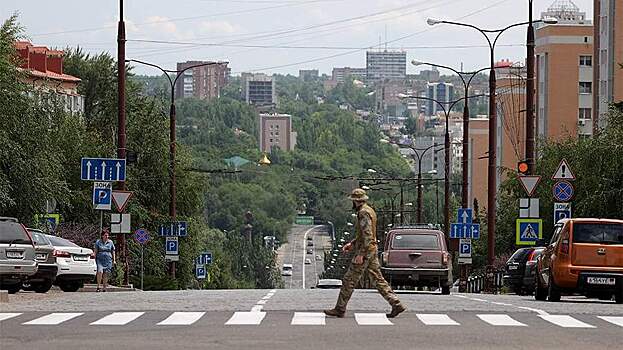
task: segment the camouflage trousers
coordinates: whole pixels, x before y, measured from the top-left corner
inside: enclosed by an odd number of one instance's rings
[[[343,278],[342,285],[336,305],[335,309],[344,312],[353,292],[355,286],[362,276],[365,271],[367,270],[378,291],[389,304],[393,306],[399,305],[400,301],[387,282],[383,277],[380,268],[380,264],[377,256],[375,253],[370,259],[366,259],[363,264],[357,265],[352,262]]]

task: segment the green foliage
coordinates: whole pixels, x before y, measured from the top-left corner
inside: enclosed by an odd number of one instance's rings
[[[537,163],[536,174],[542,176],[543,181],[539,184],[534,197],[540,198],[541,216],[544,223],[544,238],[549,239],[553,231],[553,206],[552,189],[556,181],[551,179],[562,159],[566,159],[577,179],[573,183],[575,190],[575,196],[572,201],[573,217],[618,218],[623,217],[623,174],[620,170],[623,166],[623,157],[620,152],[623,148],[623,111],[613,106],[608,117],[608,128],[592,138],[569,139],[559,142],[544,142],[540,151],[541,157]],[[514,172],[509,171],[507,180],[501,185],[497,224],[497,251],[501,254],[514,250],[515,224],[518,214],[518,198],[526,196]]]

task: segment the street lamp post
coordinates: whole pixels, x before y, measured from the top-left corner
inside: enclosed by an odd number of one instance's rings
[[[450,148],[449,123],[450,113],[456,104],[464,100],[466,105],[470,98],[479,97],[484,95],[467,96],[454,101],[441,102],[433,98],[418,96],[403,96],[402,97],[420,99],[437,103],[441,108],[445,116],[445,138],[444,143],[445,155],[444,170],[445,174],[444,179],[444,231],[445,229],[447,240],[449,236],[450,218],[449,206],[450,204]],[[418,177],[419,179],[421,176],[421,167],[420,169]]]
[[[415,146],[407,145],[401,145],[401,146],[409,148],[413,151],[416,158],[418,162],[417,189],[417,223],[422,223],[423,196],[422,195],[422,161],[426,153],[430,150],[441,145],[439,144],[434,144],[430,146],[425,148],[416,148]]]
[[[528,174],[530,175],[534,174],[535,168],[535,124],[534,105],[535,63],[535,36],[533,22],[533,0],[529,0],[529,17],[527,33],[527,57],[526,66],[527,70],[526,89],[526,134],[525,155],[525,159],[528,165]]]
[[[417,66],[422,65],[427,65],[450,70],[458,75],[464,86],[464,96],[465,102],[463,110],[463,129],[462,152],[462,208],[469,208],[469,162],[469,125],[470,119],[469,105],[467,101],[469,94],[469,88],[473,79],[479,73],[489,69],[489,66],[472,72],[466,72],[460,71],[448,66],[428,62],[424,62],[413,60],[412,64]],[[465,78],[466,74],[470,76],[467,80]]]
[[[471,28],[481,33],[485,38],[489,46],[490,60],[489,93],[489,124],[488,165],[488,192],[487,215],[487,264],[491,269],[495,255],[495,237],[496,215],[497,169],[496,163],[497,159],[496,151],[497,145],[497,121],[496,98],[495,48],[496,45],[502,33],[512,28],[529,24],[531,22],[524,22],[512,24],[501,29],[483,29],[471,24],[449,21],[430,19],[426,20],[430,26],[441,24],[447,24]],[[546,23],[558,23],[554,18],[549,20],[539,20]]]
[[[170,111],[169,115],[170,119],[170,127],[169,136],[170,140],[169,151],[169,176],[170,180],[169,185],[169,192],[170,196],[169,205],[169,215],[172,222],[176,221],[176,177],[175,170],[176,148],[176,117],[175,94],[175,85],[177,81],[183,74],[187,70],[199,67],[222,64],[226,62],[208,62],[187,67],[181,70],[168,70],[154,64],[138,60],[131,59],[126,61],[140,64],[156,68],[163,72],[170,84],[171,90]],[[175,261],[171,261],[171,277],[175,279],[176,266]],[[171,78],[170,73],[176,74],[175,78]]]

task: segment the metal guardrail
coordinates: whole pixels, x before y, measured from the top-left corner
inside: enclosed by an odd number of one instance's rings
[[[467,280],[467,293],[481,293],[486,290],[486,274],[483,272],[470,275]],[[493,281],[492,292],[498,295],[501,291],[503,286],[503,271],[493,271],[491,276]]]

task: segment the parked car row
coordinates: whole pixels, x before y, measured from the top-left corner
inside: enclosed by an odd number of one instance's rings
[[[533,293],[537,300],[559,301],[562,295],[572,295],[577,294],[605,300],[615,299],[616,303],[623,303],[623,220],[577,218],[560,220],[555,226],[553,235],[549,243],[539,242],[542,247],[522,248],[516,251],[507,262],[504,277],[505,284],[518,294]]]
[[[21,289],[34,291],[38,293],[46,293],[54,284],[66,292],[75,292],[87,282],[92,281],[96,274],[95,256],[93,250],[81,247],[66,239],[46,234],[40,230],[30,229],[19,223],[17,219],[1,217],[0,222],[0,288],[15,293]]]

